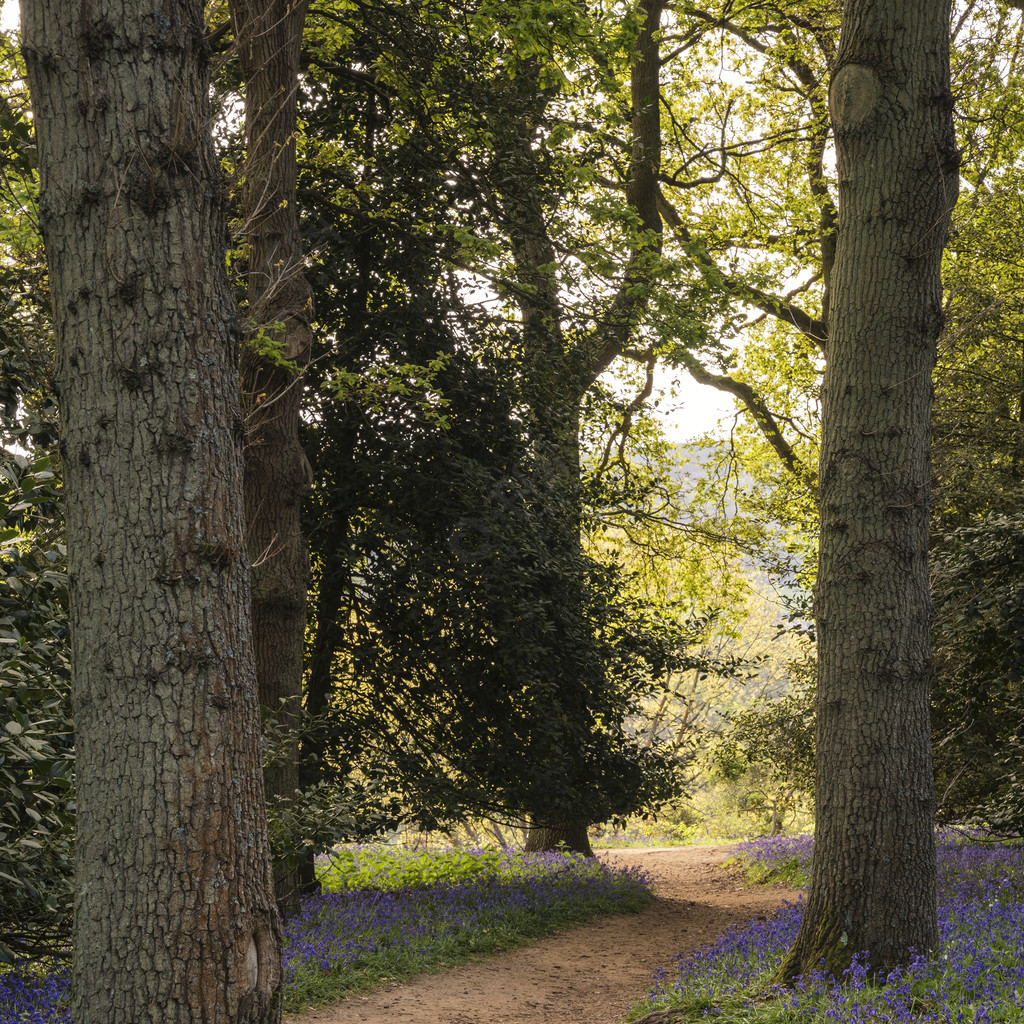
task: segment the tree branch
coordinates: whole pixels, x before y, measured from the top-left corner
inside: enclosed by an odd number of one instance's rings
[[[658,177],[661,165],[661,108],[659,44],[657,36],[664,7],[663,0],[641,0],[644,19],[637,45],[637,54],[631,70],[632,126],[632,149],[629,172],[625,191],[628,205],[639,221],[640,237],[634,242],[622,283],[601,322],[584,342],[583,355],[585,364],[584,375],[594,381],[626,347],[647,298],[647,292],[654,275],[654,268],[661,254],[663,227],[658,200]]]
[[[784,298],[769,294],[743,281],[734,275],[725,274],[703,245],[694,246],[695,240],[676,209],[663,195],[659,192],[659,208],[666,223],[677,237],[689,247],[689,254],[707,276],[721,283],[730,295],[764,312],[797,328],[824,352],[827,342],[828,334],[826,324]]]
[[[763,435],[789,472],[813,493],[817,494],[817,483],[816,474],[809,470],[799,458],[783,434],[777,420],[763,399],[751,385],[726,375],[717,375],[706,369],[692,354],[684,352],[681,357],[683,366],[697,382],[730,394],[737,398],[750,414]]]

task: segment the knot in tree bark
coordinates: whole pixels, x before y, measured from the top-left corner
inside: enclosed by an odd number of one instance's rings
[[[870,118],[877,106],[883,87],[878,75],[871,68],[858,64],[845,64],[833,76],[829,93],[829,108],[834,127],[839,131],[859,128]]]

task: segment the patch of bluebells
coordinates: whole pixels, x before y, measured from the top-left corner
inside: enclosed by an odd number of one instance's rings
[[[503,853],[501,869],[482,873],[463,881],[443,882],[428,887],[381,890],[372,886],[306,897],[300,913],[285,925],[284,973],[290,982],[301,972],[338,972],[384,955],[389,959],[430,957],[435,960],[456,951],[491,948],[493,935],[527,915],[542,917],[555,910],[587,917],[598,906],[638,907],[652,898],[650,878],[639,869],[615,869],[578,855],[555,853],[525,855]]]
[[[787,902],[771,917],[755,920],[744,926],[734,926],[727,929],[714,944],[705,946],[693,953],[677,955],[674,959],[674,969],[657,971],[648,999],[654,1006],[677,1005],[672,996],[685,994],[688,1002],[705,1003],[709,1010],[720,997],[750,987],[778,964],[782,953],[792,945],[798,931],[803,911],[803,901],[795,904]]]
[[[524,855],[490,850],[459,857],[477,857],[479,862],[466,880],[398,888],[393,883],[408,864],[420,865],[424,857],[394,850],[391,871],[386,865],[391,856],[377,847],[354,849],[356,860],[362,859],[362,878],[376,875],[376,883],[306,898],[299,914],[285,923],[284,969],[287,983],[299,974],[334,973],[355,968],[369,960],[438,959],[457,951],[492,948],[490,936],[528,915],[543,919],[554,909],[581,919],[599,909],[637,907],[652,899],[651,880],[641,869],[614,869],[592,859],[560,853]],[[19,970],[0,972],[0,1024],[68,1024],[67,1000],[70,970],[64,965],[49,974]]]
[[[70,965],[60,965],[48,973],[29,971],[15,971],[0,973],[0,1024],[66,1024],[71,1020],[66,998],[70,982]]]
[[[724,1004],[737,1008],[745,1020],[753,1019],[754,1002],[743,993],[761,989],[756,1000],[773,1020],[802,1021],[811,1019],[852,1024],[863,1021],[926,1024],[984,1024],[1024,1020],[1024,846],[1017,844],[978,844],[947,834],[939,836],[939,925],[943,946],[938,956],[928,957],[912,953],[909,965],[880,978],[871,978],[867,954],[858,954],[840,982],[820,972],[801,980],[793,990],[762,988],[796,938],[804,904],[785,904],[772,918],[727,931],[717,942],[688,957],[679,956],[675,969],[656,976],[645,1009],[685,1005],[696,1017],[725,1015]],[[810,839],[801,842],[768,840],[746,844],[745,856],[768,870],[795,856],[809,855]]]
[[[754,874],[766,877],[782,871],[791,871],[805,878],[809,877],[811,857],[813,850],[813,837],[809,835],[767,837],[737,844],[736,849],[745,869],[754,869]]]

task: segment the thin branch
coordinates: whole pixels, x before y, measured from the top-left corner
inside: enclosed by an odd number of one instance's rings
[[[730,295],[798,329],[823,351],[827,345],[828,333],[825,323],[783,297],[775,296],[763,291],[733,275],[724,272],[703,246],[698,247],[693,244],[695,240],[674,206],[663,195],[659,193],[659,209],[665,222],[679,239],[688,245],[690,255],[701,269],[714,280],[720,281]]]
[[[817,493],[816,474],[809,470],[799,458],[783,433],[776,418],[763,399],[751,385],[726,375],[717,375],[708,370],[690,353],[683,353],[681,358],[683,366],[697,382],[730,394],[737,398],[751,415],[761,432],[789,472],[813,493]]]

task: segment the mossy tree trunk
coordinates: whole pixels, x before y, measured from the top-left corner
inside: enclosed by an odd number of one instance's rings
[[[248,251],[248,325],[252,335],[242,349],[241,370],[247,432],[245,452],[245,500],[248,550],[253,563],[253,620],[259,703],[283,725],[295,727],[295,742],[266,773],[267,801],[291,799],[300,786],[298,732],[302,685],[309,564],[308,547],[300,526],[301,505],[311,483],[310,467],[299,441],[302,371],[310,358],[312,293],[305,276],[296,194],[297,96],[301,42],[307,4],[293,0],[232,0],[231,8],[245,85],[246,153],[243,198],[243,232]],[[298,863],[275,863],[276,892],[282,913],[296,913],[301,885]]]
[[[779,975],[787,981],[820,968],[839,976],[857,952],[867,951],[873,972],[906,962],[910,948],[923,953],[938,946],[929,709],[931,667],[928,568],[930,380],[942,318],[941,257],[957,192],[957,158],[951,116],[948,42],[949,0],[851,0],[844,7],[840,47],[829,94],[837,154],[839,193],[838,245],[832,280],[831,328],[823,399],[820,558],[816,611],[819,651],[815,849],[807,908],[800,933]]]
[[[190,0],[84,3],[73,0],[31,0],[23,4],[23,42],[39,151],[40,220],[47,251],[58,356],[55,376],[61,414],[61,451],[65,478],[77,764],[76,896],[71,1014],[75,1024],[277,1024],[281,1013],[281,946],[263,805],[259,728],[249,614],[249,567],[244,545],[236,312],[225,273],[224,185],[210,137],[208,54],[202,4]]]

